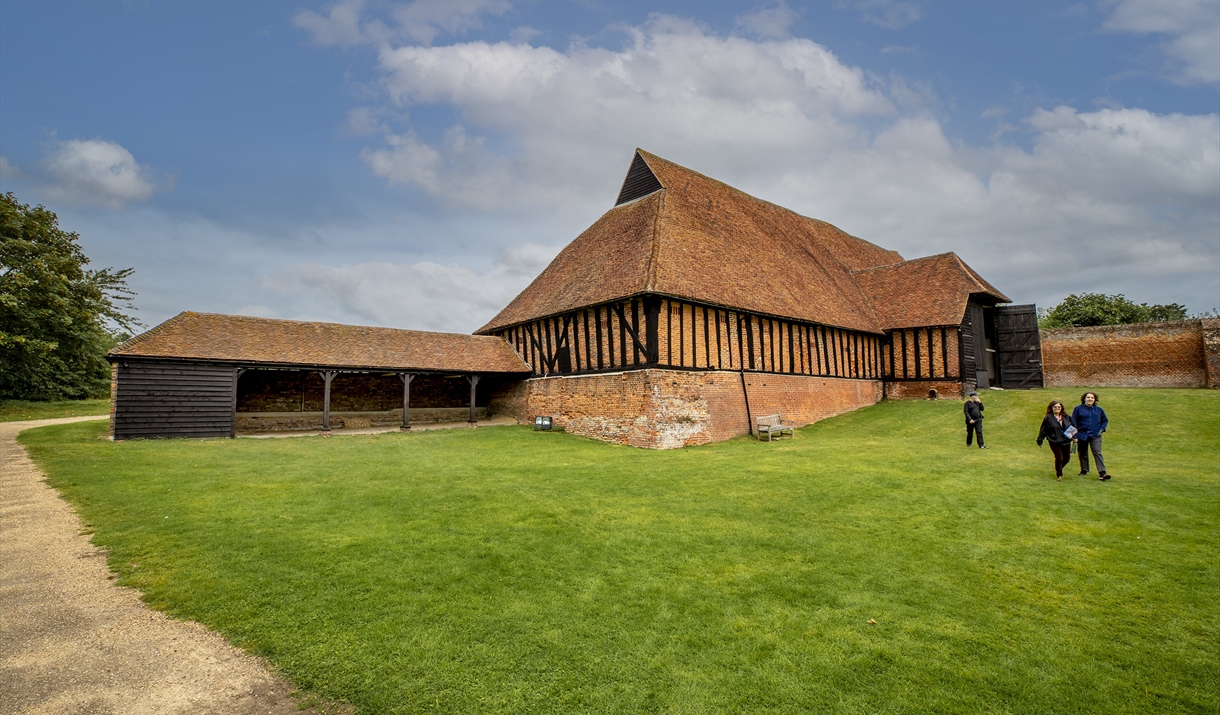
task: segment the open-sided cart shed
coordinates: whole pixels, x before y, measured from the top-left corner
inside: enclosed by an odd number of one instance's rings
[[[112,419],[114,439],[165,437],[222,437],[235,435],[239,382],[248,371],[289,371],[301,374],[317,373],[323,384],[321,428],[329,430],[333,379],[341,375],[396,376],[402,383],[402,427],[409,427],[411,384],[419,376],[462,377],[469,386],[471,423],[476,419],[475,400],[480,379],[491,377],[519,379],[531,370],[507,343],[495,337],[185,312],[119,346],[108,355],[113,371]]]

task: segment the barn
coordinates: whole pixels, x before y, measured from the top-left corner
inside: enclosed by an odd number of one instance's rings
[[[243,429],[329,424],[332,379],[346,412],[365,412],[371,422],[408,418],[424,407],[405,407],[412,385],[427,386],[428,409],[453,409],[455,383],[467,382],[469,421],[483,414],[509,415],[522,422],[546,414],[572,433],[653,449],[711,442],[750,432],[756,416],[777,413],[801,425],[890,398],[925,397],[931,389],[948,398],[991,386],[1017,388],[1042,385],[1035,306],[1017,306],[951,252],[913,260],[638,149],[613,207],[566,247],[535,280],[473,336],[185,313],[113,350],[115,437],[232,434]],[[206,429],[168,427],[194,410],[207,411]]]

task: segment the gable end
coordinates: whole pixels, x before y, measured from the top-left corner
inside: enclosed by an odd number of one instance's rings
[[[664,188],[658,179],[637,151],[630,167],[615,205],[616,206],[629,202],[655,192]]]

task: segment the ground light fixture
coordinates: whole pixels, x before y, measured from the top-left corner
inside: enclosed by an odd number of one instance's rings
[[[536,416],[534,420],[534,430],[550,431],[552,429],[553,421],[552,416]]]

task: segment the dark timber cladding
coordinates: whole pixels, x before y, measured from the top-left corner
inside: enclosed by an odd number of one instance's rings
[[[626,177],[615,205],[617,206],[647,195],[664,188],[655,175],[649,168],[641,156],[637,152]]]
[[[118,362],[114,411],[115,439],[150,437],[229,437],[233,428],[233,398],[237,375],[234,366],[214,363],[132,358]]]
[[[505,328],[494,332],[513,346],[532,368],[532,375],[585,374],[654,367],[694,370],[738,370],[860,379],[881,379],[883,373],[882,336],[653,295],[644,296],[598,305]]]

